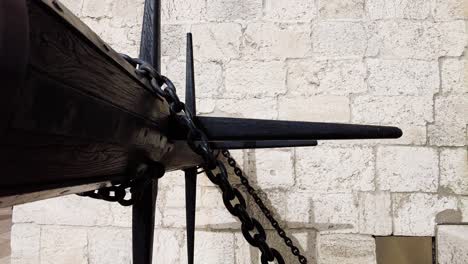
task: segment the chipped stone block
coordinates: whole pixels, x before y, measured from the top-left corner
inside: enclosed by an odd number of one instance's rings
[[[468,94],[468,85],[466,85],[465,78],[466,70],[465,66],[466,60],[462,58],[445,58],[441,60],[441,89],[442,93],[463,94]]]
[[[461,197],[460,198],[460,210],[462,218],[460,222],[467,223],[468,223],[468,197],[464,196],[463,196]]]
[[[377,185],[380,190],[389,190],[393,192],[409,192],[413,191],[436,192],[438,187],[438,177],[439,173],[438,160],[438,155],[436,150],[431,148],[423,147],[391,146],[386,146],[377,148]]]
[[[367,50],[367,56],[374,56],[378,54],[383,58],[389,59],[394,58],[402,58],[425,60],[434,60],[443,56],[459,56],[463,53],[467,37],[465,33],[465,26],[463,21],[458,21],[439,23],[435,23],[427,21],[407,21],[409,20],[398,21],[386,20],[377,22],[368,26],[369,46]]]
[[[358,22],[344,22],[320,22],[313,25],[312,30],[312,39],[313,53],[320,58],[362,58],[366,51],[367,44],[366,31],[362,23]]]
[[[439,264],[461,264],[468,263],[468,225],[439,225],[437,229],[437,235],[436,239],[437,245],[437,260]]]
[[[424,19],[428,18],[431,14],[431,7],[432,9],[431,1],[421,0],[366,0],[366,6],[368,14],[371,19],[386,19],[395,18],[418,19]]]
[[[112,22],[111,20],[112,25],[119,27],[134,27],[138,29],[138,37],[141,33],[141,27],[143,19],[144,7],[144,1],[142,0],[130,1],[132,0],[112,0],[112,4],[110,12],[112,15]],[[99,2],[99,0],[92,0],[96,2]],[[131,10],[131,12],[128,11]]]
[[[40,252],[40,263],[43,264],[67,263],[88,264],[88,244],[86,228],[66,227],[44,226],[41,227]],[[103,261],[98,263],[104,263]]]
[[[311,30],[310,25],[306,24],[279,24],[263,22],[254,23],[248,24],[244,34],[244,42],[245,46],[243,50],[243,57],[251,59],[263,59],[292,58],[298,58],[306,56],[309,52],[311,48],[311,42],[310,38]]]
[[[242,1],[232,0],[208,0],[207,3],[206,19],[212,21],[221,21],[250,20],[255,20],[261,16],[262,12],[262,0],[246,0]]]
[[[297,187],[311,191],[328,192],[344,192],[356,190],[363,191],[370,191],[374,190],[374,156],[371,148],[360,148],[356,147],[348,148],[324,147],[316,147],[312,148],[296,148],[296,171]]]
[[[196,233],[194,261],[195,263],[214,264],[222,263],[231,264],[235,264],[234,247],[234,234],[227,232],[215,232],[201,231]],[[181,254],[181,259],[180,263],[187,263],[186,254]],[[186,246],[181,252],[186,252]]]
[[[430,62],[415,60],[391,60],[369,59],[367,62],[369,73],[368,82],[370,91],[374,94],[381,95],[430,95],[436,93],[439,89],[439,66],[436,60]]]
[[[418,193],[397,193],[392,194],[393,228],[393,235],[418,236],[433,236],[435,232],[436,217],[440,213],[447,210],[457,210],[457,200],[455,197],[447,196],[440,196],[436,194]]]
[[[309,121],[338,122],[349,122],[350,117],[349,100],[346,96],[312,96],[310,97],[295,97],[291,98],[287,97],[279,97],[279,119],[286,120]]]
[[[436,122],[436,123],[428,125],[428,132],[427,130],[430,145],[439,146],[462,146],[466,145],[466,134],[467,132],[466,125],[462,123],[444,122]]]
[[[359,19],[363,18],[365,13],[364,11],[365,1],[363,0],[344,0],[346,1],[340,0],[319,0],[318,5],[320,17],[324,19]]]
[[[107,202],[86,197],[81,197],[74,195],[72,195],[56,198],[49,199],[21,205],[14,207],[13,216],[13,222],[18,223],[30,223],[54,225],[90,226],[102,226],[112,224],[112,218],[109,203]]]
[[[288,227],[292,228],[299,227],[313,228],[324,233],[354,233],[358,232],[358,210],[357,199],[354,194],[346,193],[338,193],[334,194],[324,193],[315,193],[295,191],[288,196],[286,206],[286,214],[285,218],[287,222]]]
[[[433,15],[435,20],[438,21],[448,21],[467,18],[466,17],[465,12],[466,6],[466,2],[463,0],[435,0],[435,5],[433,11]]]
[[[446,124],[468,124],[468,96],[451,95],[449,96],[442,96],[436,97],[435,102],[435,122],[442,122]]]
[[[293,153],[287,149],[259,149],[255,151],[256,182],[257,182],[259,188],[263,189],[276,188],[288,188],[294,185]]]
[[[60,2],[76,16],[81,16],[82,7],[83,3],[84,0],[61,0]]]
[[[392,218],[391,197],[389,192],[379,192],[371,193],[367,192],[358,194],[359,212],[359,233],[363,234],[378,235],[383,236],[392,234]]]
[[[390,97],[386,96],[374,96],[364,95],[355,97],[352,103],[352,121],[356,123],[365,123],[395,125],[399,124],[414,125],[426,125],[427,122],[433,122],[433,101],[432,96],[394,96]]]
[[[88,230],[89,250],[89,263],[94,264],[103,263],[101,264],[122,263],[126,263],[130,264],[132,259],[132,246],[131,242],[132,240],[131,235],[132,233],[131,228],[93,228]]]
[[[110,16],[110,13],[112,4],[112,0],[105,0],[101,1],[91,0],[83,0],[82,8],[82,12],[81,15],[87,17],[95,18],[99,18],[107,16]]]
[[[217,24],[197,24],[192,26],[194,53],[196,56],[197,60],[204,61],[224,61],[237,58],[239,58],[241,38],[241,25],[234,23],[219,23]]]
[[[365,82],[367,75],[364,63],[360,60],[333,60],[319,61],[311,59],[288,60],[288,73],[287,77],[288,93],[293,96],[307,96],[320,94],[341,95],[348,95],[354,93],[361,93],[367,91],[367,86]]]
[[[317,240],[317,251],[318,259],[317,263],[322,264],[333,264],[337,263],[346,264],[353,264],[357,263],[368,264],[376,264],[375,240],[372,236],[349,234],[344,235],[342,234],[323,234],[319,233]]]
[[[161,20],[166,23],[171,22],[184,22],[201,21],[205,18],[206,14],[206,1],[202,0],[193,0],[189,1],[183,0],[170,0],[166,1],[161,1]]]
[[[216,111],[215,115],[220,116],[227,116],[248,118],[269,119],[276,119],[278,115],[277,104],[277,98],[246,98],[241,100],[235,99],[220,99],[216,100]]]
[[[34,224],[24,223],[17,223],[12,226],[11,235],[11,264],[23,264],[40,263],[40,239],[41,233],[40,226]]]
[[[452,193],[464,195],[468,195],[468,159],[466,146],[461,148],[452,148],[442,149],[440,153],[440,186],[444,191]]]
[[[284,94],[286,90],[285,82],[286,72],[283,62],[275,61],[270,62],[250,61],[231,61],[226,64],[225,77],[225,90],[224,97],[232,98],[255,97],[259,98],[268,97],[274,97],[280,94]]]
[[[169,24],[169,25],[165,24],[161,26],[161,55],[166,56],[172,58],[185,57],[186,51],[186,33],[190,31],[189,26],[176,24],[177,25]],[[198,36],[196,35],[193,39],[193,41],[202,36]],[[163,74],[167,74],[165,71]],[[199,58],[197,53],[197,58]],[[180,86],[176,87],[179,88]],[[172,80],[172,74],[171,77]]]

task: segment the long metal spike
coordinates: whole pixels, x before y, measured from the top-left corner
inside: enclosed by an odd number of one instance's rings
[[[144,187],[142,197],[133,205],[132,212],[132,238],[133,260],[133,264],[152,264],[154,232],[155,210],[158,188],[158,178],[150,179],[150,183]],[[160,23],[161,11],[160,0],[146,0],[145,3],[141,42],[140,51],[140,58],[151,63],[156,70],[160,72]]]
[[[252,141],[244,141],[238,140],[240,141],[211,141],[210,144],[213,149],[250,149],[273,148],[296,147],[317,146],[317,140],[274,140]]]
[[[188,264],[194,264],[194,252],[195,230],[196,204],[196,195],[197,173],[196,167],[185,169],[185,189],[186,211],[186,221],[187,243]],[[187,32],[186,64],[186,83],[185,100],[186,108],[196,117],[196,104],[195,83],[194,62],[193,53],[192,34]]]
[[[197,171],[196,166],[188,169],[184,170],[185,174],[185,190],[186,212],[186,216],[187,248],[188,264],[194,264],[194,253],[195,231],[196,204],[196,195],[197,175]]]

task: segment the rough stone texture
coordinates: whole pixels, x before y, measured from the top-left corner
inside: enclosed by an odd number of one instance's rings
[[[392,146],[386,147],[378,147],[376,161],[377,169],[377,185],[380,190],[389,190],[393,192],[414,192],[418,191],[427,192],[433,192],[437,191],[438,185],[438,176],[439,172],[437,151],[431,148],[420,147]]]
[[[332,234],[328,234],[324,235],[319,235],[317,240],[318,264],[330,264],[334,263],[351,264],[357,263],[370,264],[376,264],[375,242],[374,238],[371,236],[348,234],[344,235]]]
[[[462,264],[468,262],[468,253],[467,249],[468,243],[468,225],[439,225],[437,229],[437,259],[439,264]]]
[[[435,233],[435,229],[436,215],[446,210],[457,210],[457,198],[450,196],[441,196],[435,194],[417,193],[407,194],[409,193],[396,193],[392,195],[393,227],[393,234],[396,235],[421,236],[433,236]]]
[[[266,189],[260,194],[311,263],[375,263],[375,246],[371,235],[433,236],[437,224],[468,222],[467,141],[468,96],[466,57],[467,36],[466,11],[462,0],[205,0],[163,0],[162,5],[162,72],[173,80],[182,98],[184,97],[186,32],[191,31],[194,39],[198,114],[202,115],[392,125],[400,126],[405,134],[399,139],[320,142],[318,147],[236,151],[232,152],[254,186]],[[67,263],[131,263],[131,209],[86,198],[70,196],[15,207],[12,234],[12,263],[63,263],[58,258],[65,258]],[[260,255],[242,238],[239,221],[226,211],[218,189],[204,175],[198,177],[196,263],[260,263]],[[66,5],[117,51],[138,57],[144,0],[62,0]],[[186,263],[185,212],[183,172],[169,172],[160,181],[156,212],[155,263]],[[456,263],[460,258],[455,237],[463,231],[442,227],[440,241],[447,241],[448,250],[439,250],[441,263]],[[285,255],[286,263],[296,262],[252,200],[247,198],[250,212],[267,228],[268,241]],[[239,180],[229,168],[231,181],[238,186]]]
[[[387,60],[369,59],[367,62],[369,73],[368,82],[371,93],[379,95],[430,95],[436,93],[439,89],[440,82],[439,77],[439,66],[436,60],[431,62],[412,60]]]
[[[365,53],[367,46],[366,31],[362,23],[356,22],[319,22],[313,25],[312,30],[312,45],[314,54],[318,57],[323,58],[361,58]]]
[[[349,190],[374,191],[374,155],[371,148],[356,148],[352,149],[346,148],[320,147],[322,148],[298,148],[296,151],[296,163],[297,183],[298,187],[311,191],[330,192],[345,192]]]
[[[365,92],[368,88],[365,82],[366,74],[365,64],[360,60],[335,60],[319,61],[311,59],[300,59],[298,60],[290,60],[287,66],[288,70],[287,81],[288,93],[293,96],[309,96],[319,94],[342,95]]]
[[[445,191],[457,194],[468,195],[468,163],[467,148],[457,148],[455,149],[442,149],[440,153],[440,187]]]

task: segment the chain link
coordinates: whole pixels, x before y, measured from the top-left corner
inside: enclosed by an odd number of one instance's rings
[[[148,64],[143,61],[123,55],[124,58],[136,67],[136,72],[149,80],[154,93],[165,98],[169,104],[172,115],[178,115],[183,121],[188,130],[187,141],[191,149],[202,157],[204,161],[202,168],[210,180],[221,189],[223,201],[228,211],[240,220],[242,233],[249,244],[259,249],[261,253],[261,264],[275,261],[281,264],[285,263],[281,254],[275,249],[269,246],[266,242],[267,238],[265,230],[258,220],[250,216],[247,210],[247,205],[245,199],[239,190],[231,185],[228,179],[228,174],[225,166],[223,162],[217,158],[217,154],[211,148],[206,134],[196,126],[193,119],[193,115],[180,100],[176,93],[176,89],[172,82],[166,76],[161,75]],[[234,168],[235,174],[241,178],[241,183],[246,186],[249,193],[273,226],[284,240],[286,244],[299,259],[300,263],[308,263],[304,256],[300,255],[299,249],[293,245],[292,241],[274,218],[269,210],[257,194],[255,190],[249,183],[246,177],[244,176],[227,150],[223,150],[222,153],[228,160],[228,164]]]

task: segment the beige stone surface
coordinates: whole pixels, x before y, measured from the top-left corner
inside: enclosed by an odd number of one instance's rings
[[[437,228],[437,259],[439,264],[460,264],[468,262],[468,253],[467,249],[468,241],[468,225],[439,225]]]

